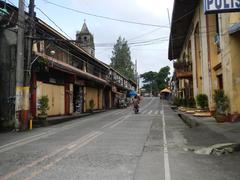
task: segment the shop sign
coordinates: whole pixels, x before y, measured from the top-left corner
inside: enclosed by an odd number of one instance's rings
[[[205,14],[215,13],[232,12],[240,12],[240,0],[204,0],[204,6]]]

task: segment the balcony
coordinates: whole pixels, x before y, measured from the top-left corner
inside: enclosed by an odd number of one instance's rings
[[[176,72],[176,77],[179,79],[191,79],[192,77],[192,63],[188,61],[189,62],[185,61],[178,61],[174,62],[174,68]]]

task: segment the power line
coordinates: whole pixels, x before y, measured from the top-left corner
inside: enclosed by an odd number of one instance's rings
[[[63,6],[59,4],[54,3],[47,0],[42,0],[49,4],[65,9],[78,13],[83,14],[90,16],[91,16],[104,19],[115,21],[126,23],[139,25],[148,26],[163,28],[170,28],[169,26],[163,25],[151,24],[139,22],[132,21],[121,19],[114,18],[106,16],[98,15],[87,12],[85,12],[75,9]]]
[[[63,30],[61,27],[56,24],[56,22],[55,22],[45,13],[38,7],[35,8],[40,11],[45,17],[48,17],[46,18],[50,21],[62,32],[70,39],[73,39],[64,31]]]
[[[152,34],[153,33],[160,29],[161,28],[156,28],[152,30],[144,33],[140,35],[133,37],[129,39],[128,38],[128,42],[136,39],[141,38],[146,35]]]

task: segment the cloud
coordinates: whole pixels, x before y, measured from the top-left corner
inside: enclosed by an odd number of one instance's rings
[[[119,22],[90,16],[59,8],[53,6],[39,1],[37,5],[41,5],[42,9],[65,31],[74,39],[76,31],[81,29],[84,19],[86,19],[87,25],[91,33],[94,34],[95,43],[115,43],[118,37],[121,36],[127,39],[136,38],[131,42],[137,42],[146,41],[160,37],[169,36],[169,29],[162,29],[160,28],[155,31],[156,27],[136,25]],[[169,8],[171,14],[172,8],[173,0],[162,1],[160,0],[125,0],[117,1],[103,0],[99,1],[95,0],[71,0],[60,2],[68,7],[93,14],[105,16],[118,19],[122,19],[130,21],[141,22],[151,24],[168,25],[168,21],[167,8]],[[143,73],[150,70],[159,71],[160,68],[171,64],[167,57],[168,51],[168,42],[163,42],[159,41],[159,44],[131,48],[131,56],[133,61],[138,60],[139,73]],[[96,46],[96,57],[100,60],[109,63],[113,47],[104,48]],[[60,3],[56,0],[51,0],[57,3]],[[47,23],[51,23],[45,18]]]

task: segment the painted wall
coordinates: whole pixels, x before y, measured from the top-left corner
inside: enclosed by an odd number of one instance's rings
[[[89,106],[89,102],[92,98],[94,101],[95,106],[94,109],[102,109],[103,96],[102,89],[90,87],[86,87],[85,98],[84,97],[85,101],[85,105],[84,103],[85,109],[84,107],[85,111],[85,112],[89,110],[90,109]]]
[[[37,83],[37,101],[38,103],[38,99],[42,96],[47,95],[49,99],[49,109],[47,112],[48,116],[53,116],[64,115],[65,113],[65,101],[64,90],[64,86],[62,86],[56,85],[43,83],[39,81]]]
[[[230,100],[230,113],[236,113],[234,112],[240,113],[240,104],[239,106],[240,98],[240,62],[239,56],[240,48],[240,37],[239,32],[229,36],[228,31],[229,27],[233,25],[235,23],[240,23],[240,13],[228,13],[226,14],[222,14],[221,16],[222,22],[221,20],[222,34],[221,38],[222,42],[222,49],[223,47],[221,59],[223,66],[223,71],[224,89],[225,93],[226,93]]]

